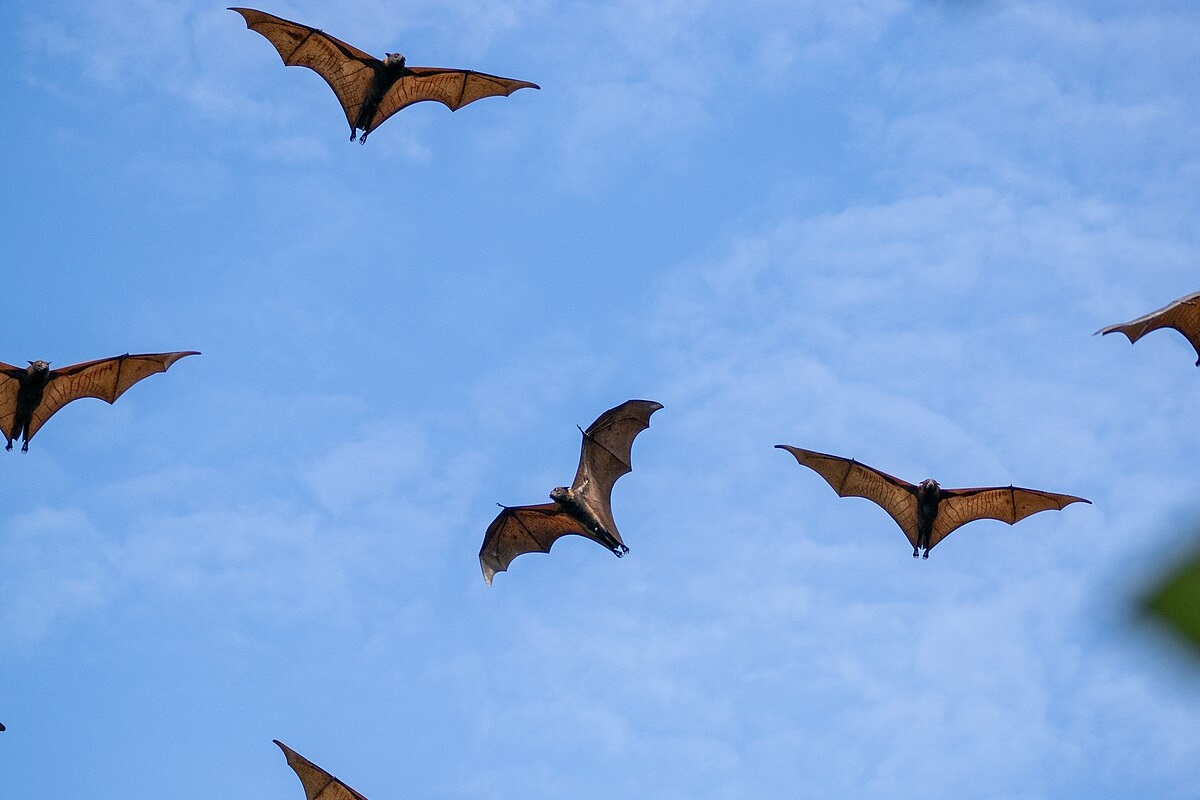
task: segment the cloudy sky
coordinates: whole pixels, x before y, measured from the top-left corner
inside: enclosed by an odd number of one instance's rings
[[[327,86],[312,71],[284,68],[271,46],[222,5],[186,0],[14,0],[0,7],[5,119],[5,332],[0,361],[66,364],[127,352],[202,350],[109,405],[86,400],[61,411],[23,454],[0,452],[6,511],[0,530],[0,795],[47,800],[301,798],[301,787],[270,740],[277,737],[375,800],[414,798],[744,800],[797,797],[1006,798],[1197,796],[1200,669],[1133,618],[1133,600],[1200,527],[1200,373],[1183,338],[1159,332],[1136,344],[1091,333],[1200,289],[1200,8],[1189,2],[621,0],[603,5],[542,0],[288,0],[263,10],[319,27],[374,54],[400,49],[412,64],[469,67],[542,85],[458,111],[421,103],[392,118],[359,147]],[[575,473],[581,426],[631,396],[663,402],[613,500],[630,555],[620,561],[579,536],[517,561],[487,588],[476,555],[497,504],[537,503]],[[912,481],[935,476],[944,486],[1025,485],[1085,496],[1095,505],[961,529],[921,562],[885,513],[863,499],[841,499],[774,443],[848,455]]]

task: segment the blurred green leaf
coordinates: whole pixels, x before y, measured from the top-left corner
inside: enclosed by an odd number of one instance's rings
[[[1183,638],[1193,647],[1200,650],[1200,553],[1194,553],[1180,568],[1169,573],[1156,589],[1152,590],[1143,601],[1143,611],[1150,617],[1163,624],[1174,633]]]

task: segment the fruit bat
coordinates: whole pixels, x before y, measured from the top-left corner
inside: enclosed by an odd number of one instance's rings
[[[583,434],[581,454],[577,472],[570,487],[556,487],[549,493],[553,503],[526,506],[506,507],[487,528],[479,556],[484,578],[490,586],[495,573],[505,571],[514,558],[526,552],[548,552],[557,538],[570,534],[581,535],[604,546],[621,558],[628,550],[621,538],[612,515],[611,494],[615,480],[632,470],[631,449],[636,435],[649,427],[651,415],[664,406],[654,401],[630,400],[603,413]]]
[[[181,357],[198,354],[195,350],[169,353],[125,355],[91,361],[51,370],[47,361],[30,361],[26,369],[0,362],[0,429],[7,440],[6,450],[11,450],[18,435],[23,437],[22,451],[27,453],[29,441],[52,415],[69,402],[85,397],[99,398],[111,404],[132,385],[153,374],[165,371]]]
[[[282,749],[288,764],[297,774],[305,791],[307,800],[367,800],[364,796],[321,768],[300,755],[278,740],[272,741]]]
[[[406,66],[405,57],[398,53],[387,53],[382,61],[317,29],[252,9],[234,7],[229,9],[241,14],[249,28],[264,36],[278,51],[285,65],[300,65],[314,70],[329,84],[342,106],[351,130],[351,141],[362,131],[361,142],[391,115],[416,102],[437,101],[454,110],[484,97],[509,95],[522,88],[541,88],[534,83],[461,69]]]
[[[935,480],[927,479],[915,485],[853,460],[785,445],[775,446],[792,454],[800,464],[814,470],[842,497],[863,497],[880,505],[896,522],[914,547],[913,558],[923,549],[922,558],[928,558],[929,551],[958,527],[978,519],[995,519],[1011,524],[1040,511],[1059,510],[1072,503],[1089,501],[1080,497],[1012,486],[951,489],[942,489]]]
[[[1196,366],[1200,366],[1200,291],[1175,300],[1164,307],[1139,318],[1126,323],[1112,325],[1098,330],[1095,334],[1104,335],[1116,332],[1124,333],[1133,344],[1148,332],[1162,328],[1173,328],[1184,336],[1197,352]]]

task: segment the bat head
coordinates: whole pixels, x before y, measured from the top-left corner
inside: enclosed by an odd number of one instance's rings
[[[402,53],[386,53],[384,63],[389,66],[396,66],[401,67],[405,66],[406,58]]]
[[[37,373],[46,373],[49,369],[49,362],[42,360],[35,361],[29,361],[29,367],[28,371],[32,374]]]
[[[557,502],[565,502],[569,496],[569,488],[560,486],[553,488],[549,495],[551,499]]]
[[[936,497],[940,492],[940,486],[934,479],[925,479],[918,484],[918,496],[927,496],[931,495]]]

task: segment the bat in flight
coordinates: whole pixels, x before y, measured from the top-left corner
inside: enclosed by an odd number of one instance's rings
[[[297,774],[305,791],[306,800],[367,800],[364,796],[315,764],[311,762],[278,740],[272,740],[283,751],[288,764]]]
[[[14,440],[23,436],[22,452],[28,452],[29,441],[52,415],[69,402],[86,397],[96,397],[111,404],[132,385],[153,374],[164,372],[179,358],[199,354],[195,350],[155,354],[128,354],[52,369],[46,361],[31,361],[26,369],[0,362],[0,429],[7,440],[6,450],[12,450]]]
[[[995,519],[1011,524],[1040,511],[1059,510],[1074,502],[1091,503],[1084,498],[1013,486],[951,489],[942,489],[935,480],[927,479],[915,485],[853,460],[786,445],[775,446],[792,454],[800,464],[814,470],[842,497],[863,497],[881,506],[899,526],[914,548],[913,558],[923,549],[922,558],[928,558],[929,551],[958,527],[977,519]]]
[[[427,101],[441,102],[453,111],[476,100],[491,96],[507,96],[522,88],[541,88],[534,83],[462,69],[407,66],[403,54],[388,53],[380,60],[317,29],[253,9],[234,7],[229,9],[242,15],[248,28],[264,36],[278,51],[285,65],[308,67],[320,75],[330,86],[341,104],[351,130],[351,141],[362,131],[361,142],[391,115],[416,102]]]
[[[1182,334],[1196,350],[1198,358],[1195,365],[1200,366],[1200,291],[1175,300],[1162,308],[1127,323],[1111,325],[1095,332],[1100,335],[1118,332],[1125,334],[1131,343],[1135,343],[1146,333],[1163,328],[1172,328]]]
[[[660,403],[644,400],[630,400],[603,413],[583,434],[581,454],[577,472],[570,487],[556,487],[550,493],[551,503],[537,505],[506,507],[487,528],[479,556],[484,578],[490,586],[495,573],[505,571],[512,560],[523,553],[538,552],[548,553],[556,540],[564,535],[577,534],[597,542],[621,558],[628,550],[621,538],[612,514],[610,494],[617,479],[632,470],[631,449],[636,435],[649,427],[651,414],[663,407]]]

